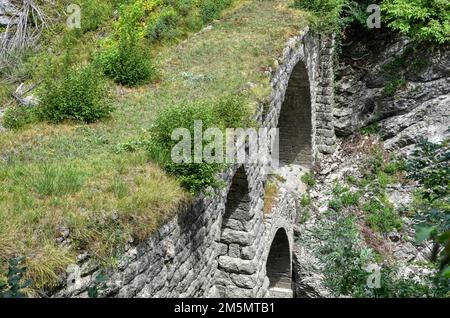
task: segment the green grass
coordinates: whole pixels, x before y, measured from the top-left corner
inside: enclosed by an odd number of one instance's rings
[[[150,127],[158,111],[169,105],[212,100],[231,94],[241,93],[249,82],[256,83],[255,89],[241,94],[252,106],[270,92],[269,78],[265,71],[281,53],[287,39],[305,26],[302,13],[289,8],[288,1],[254,1],[243,2],[225,12],[221,21],[213,24],[213,28],[200,34],[177,46],[161,46],[155,53],[155,61],[160,65],[161,75],[158,83],[132,89],[120,87],[114,88],[114,111],[109,118],[89,125],[69,122],[53,125],[42,123],[27,126],[14,132],[10,131],[0,134],[0,262],[1,276],[6,273],[8,259],[21,255],[26,256],[27,276],[33,280],[33,290],[57,284],[59,274],[71,263],[75,262],[76,254],[84,250],[107,265],[121,252],[124,244],[132,237],[135,244],[145,239],[158,227],[179,211],[179,206],[191,198],[181,187],[179,181],[166,175],[158,166],[150,162],[146,153],[142,151],[123,154],[117,151],[118,145],[139,139],[143,130]],[[99,35],[88,32],[74,52],[79,52],[81,60],[86,57],[84,50],[89,48],[89,38],[96,39]],[[58,243],[63,229],[68,229],[71,244],[69,250]],[[186,73],[205,76],[211,80],[192,81],[185,77]]]

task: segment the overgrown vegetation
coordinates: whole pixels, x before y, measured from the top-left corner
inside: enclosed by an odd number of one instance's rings
[[[225,96],[236,95],[253,114],[255,101],[266,95],[270,88],[268,77],[264,70],[276,52],[282,52],[286,39],[305,25],[301,13],[288,8],[287,1],[248,1],[222,16],[221,20],[210,30],[192,38],[184,45],[175,46],[170,38],[151,43],[146,35],[148,16],[143,18],[139,38],[147,53],[158,68],[158,82],[150,87],[117,87],[111,82],[107,100],[114,111],[110,112],[107,120],[98,120],[87,125],[81,120],[64,121],[57,124],[40,121],[14,131],[8,130],[0,134],[0,280],[6,280],[9,259],[25,255],[24,265],[28,268],[23,278],[33,281],[26,293],[57,286],[67,266],[75,262],[78,253],[84,252],[105,266],[115,266],[126,244],[137,244],[179,211],[179,207],[189,202],[191,195],[182,188],[180,179],[172,177],[158,165],[149,161],[150,128],[158,115],[163,114],[165,108],[180,108],[201,103],[208,104],[209,109]],[[109,41],[117,42],[116,32],[118,25],[110,19],[92,31],[73,33],[72,51],[76,62],[68,67],[75,70],[99,66],[96,62],[96,48],[103,50]],[[34,83],[44,78],[46,64],[37,62],[50,58],[52,67],[61,65],[66,47],[60,30],[56,30],[42,43],[44,50],[29,58]],[[203,25],[199,0],[192,11],[181,9],[178,1],[167,1],[182,17],[177,26],[181,31],[174,42],[189,34],[191,26],[198,30]],[[226,118],[227,124],[239,118],[246,110],[226,106],[214,112],[214,117]],[[248,82],[256,84],[254,89],[247,89]],[[123,149],[134,150],[124,154]],[[202,187],[196,184],[192,189]]]
[[[106,83],[98,69],[91,65],[79,67],[72,67],[70,63],[65,61],[62,65],[60,70],[49,67],[47,75],[43,82],[39,95],[39,115],[44,119],[55,123],[67,120],[74,120],[91,123],[108,116],[112,109],[107,100],[107,88]]]
[[[435,144],[423,140],[408,160],[393,155],[385,151],[377,139],[369,133],[366,137],[356,137],[345,142],[343,146],[349,156],[354,153],[362,157],[358,170],[340,180],[336,178],[333,182],[327,210],[316,219],[312,230],[305,232],[303,245],[308,243],[323,265],[324,284],[334,296],[395,298],[426,297],[449,297],[448,272],[448,232],[449,228],[448,205],[448,141]],[[396,264],[392,251],[387,243],[389,233],[395,232],[406,233],[403,222],[404,211],[408,211],[408,217],[413,217],[416,212],[417,230],[417,244],[429,239],[435,244],[434,253],[426,266],[434,272],[419,278],[412,278],[404,274],[400,265]],[[420,187],[412,207],[394,207],[388,196],[389,185],[410,183],[411,179],[419,181]],[[304,195],[300,200],[307,213],[310,208],[308,196]],[[302,216],[298,222],[304,223]]]
[[[8,272],[6,281],[0,281],[0,298],[22,298],[27,297],[23,290],[27,288],[31,285],[31,281],[22,279],[27,268],[22,265],[24,258],[20,258],[10,259],[8,262]]]
[[[445,0],[430,1],[428,0],[383,0],[381,3],[383,18],[387,23],[390,28],[408,36],[413,39],[438,43],[442,44],[449,41],[450,33],[450,16],[448,13],[450,10],[450,2]]]
[[[443,297],[447,296],[446,282],[439,278],[435,280],[431,278],[426,282],[417,282],[410,279],[398,277],[396,267],[388,263],[379,263],[379,259],[371,248],[365,247],[357,227],[358,223],[354,215],[330,210],[317,227],[316,239],[322,242],[318,249],[319,256],[324,265],[325,284],[332,291],[335,296],[367,297],[394,298],[435,297]],[[380,285],[376,286],[372,277],[374,268],[378,268],[380,275]]]
[[[152,160],[159,163],[168,173],[177,176],[184,187],[188,189],[191,193],[195,194],[206,187],[212,185],[218,185],[217,174],[220,170],[224,168],[223,157],[219,154],[211,153],[212,156],[219,155],[217,162],[206,162],[203,157],[202,162],[195,162],[194,158],[195,154],[195,143],[196,139],[194,134],[195,124],[196,121],[201,121],[201,128],[203,133],[209,128],[220,128],[225,136],[225,128],[233,128],[246,127],[250,126],[251,111],[244,98],[230,96],[220,99],[216,103],[206,102],[197,102],[189,104],[180,104],[167,107],[162,110],[158,115],[150,130],[151,140],[147,149]],[[183,153],[184,159],[183,163],[175,163],[171,158],[172,151],[179,142],[172,139],[172,134],[174,129],[184,128],[189,131],[189,139],[190,149],[188,153]],[[208,144],[219,142],[222,147],[225,147],[225,140],[202,140],[204,150]]]
[[[408,177],[419,182],[421,187],[417,194],[417,200],[414,206],[418,223],[416,230],[417,243],[420,244],[427,240],[432,240],[434,245],[431,257],[432,261],[439,261],[441,271],[445,277],[450,278],[450,198],[449,194],[450,176],[450,149],[448,140],[436,144],[423,139],[416,148],[407,162],[406,166],[408,173]]]
[[[382,23],[386,24],[392,30],[397,31],[415,40],[431,42],[441,44],[449,41],[450,29],[450,17],[448,13],[450,10],[450,5],[448,1],[444,0],[435,1],[421,0],[381,0],[377,1],[357,0],[294,0],[294,7],[304,9],[310,12],[310,22],[319,32],[326,33],[330,33],[334,32],[338,33],[353,24],[357,24],[363,29],[367,28],[367,19],[372,12],[367,12],[367,9],[370,4],[378,4],[381,8],[381,17]]]

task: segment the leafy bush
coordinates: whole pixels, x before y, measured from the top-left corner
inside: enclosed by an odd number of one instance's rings
[[[447,13],[450,12],[450,2],[446,0],[383,0],[382,5],[383,16],[391,29],[396,30],[416,40],[421,40],[430,41],[442,44],[449,41],[450,27],[450,15]]]
[[[160,164],[165,170],[179,178],[182,185],[192,193],[196,193],[207,186],[211,185],[214,186],[218,185],[216,175],[223,167],[223,163],[197,163],[193,161],[182,163],[174,163],[171,158],[171,151],[178,142],[171,139],[172,133],[176,128],[185,128],[189,130],[191,138],[191,149],[194,149],[194,121],[198,120],[202,120],[202,130],[204,131],[209,128],[216,127],[222,130],[229,128],[245,127],[249,125],[250,111],[244,99],[237,97],[227,97],[221,99],[214,103],[200,102],[188,104],[179,104],[170,106],[163,109],[158,115],[153,125],[150,130],[151,138],[151,142],[147,144],[147,148],[152,159]],[[194,154],[192,150],[191,157],[185,159],[192,159]]]
[[[116,39],[109,39],[103,44],[103,48],[97,54],[95,58],[95,62],[100,65],[106,75],[111,78],[116,82],[123,85],[134,86],[156,78],[156,68],[153,63],[149,50],[146,49],[142,41],[141,30],[141,22],[145,15],[145,8],[146,2],[141,1],[137,1],[127,5],[122,6],[120,12],[120,16],[115,34]]]
[[[226,8],[232,4],[233,0],[205,0],[201,5],[201,9],[200,7],[202,19],[205,24],[219,18],[222,11]]]
[[[49,121],[54,122],[60,122],[64,120],[77,120],[89,123],[94,122],[109,115],[112,109],[108,104],[106,100],[107,94],[107,87],[100,71],[91,65],[80,67],[72,67],[65,62],[61,71],[50,65],[45,79],[40,90],[39,95],[40,102],[39,109],[40,116]],[[56,78],[53,72],[57,72]]]
[[[449,199],[450,167],[449,163],[450,157],[450,148],[447,140],[441,143],[432,143],[423,138],[407,161],[406,166],[409,178],[413,179],[419,182],[421,188],[418,193],[419,201],[416,208],[418,224],[416,230],[416,235],[417,243],[419,244],[426,240],[430,239],[434,241],[434,245],[432,259],[436,260],[440,254],[441,271],[450,279],[450,216]]]
[[[448,297],[448,282],[444,279],[437,277],[424,278],[422,282],[418,282],[411,279],[398,277],[398,268],[388,265],[378,265],[380,269],[380,288],[370,288],[367,284],[370,272],[366,270],[368,266],[377,264],[375,255],[372,249],[365,248],[361,241],[360,235],[356,226],[356,217],[335,212],[329,211],[326,218],[318,223],[316,236],[324,243],[319,245],[317,253],[324,266],[325,285],[337,296],[346,296],[366,298],[400,298],[423,297]]]
[[[171,38],[176,35],[177,27],[180,18],[177,12],[174,8],[169,6],[170,7],[164,7],[158,15],[153,16],[147,27],[147,36],[153,41],[160,41],[167,38]]]
[[[341,199],[343,206],[347,207],[352,206],[357,206],[359,202],[360,196],[358,193],[354,192],[347,192],[341,195]]]
[[[372,254],[371,250],[362,248],[360,242],[359,233],[355,225],[356,221],[355,216],[348,216],[335,212],[331,211],[327,213],[327,220],[333,220],[333,222],[321,221],[319,237],[324,244],[320,246],[318,250],[319,256],[324,265],[325,285],[332,290],[335,295],[352,295],[356,290],[365,285],[369,274],[365,270],[366,266],[372,258]]]
[[[333,199],[329,201],[329,208],[337,212],[340,212],[342,210],[343,206],[343,205],[342,201],[338,198],[333,198]]]
[[[26,271],[26,267],[22,264],[25,258],[21,257],[21,258],[10,259],[8,262],[8,269],[7,280],[4,282],[0,280],[0,298],[22,298],[27,297],[23,290],[30,286],[31,281],[23,279],[23,277]]]
[[[308,194],[303,194],[300,199],[300,204],[302,207],[306,207],[310,205],[312,201],[312,199],[310,195]]]
[[[314,187],[316,184],[316,180],[314,174],[310,173],[307,173],[301,176],[301,181],[309,187]]]
[[[112,79],[116,82],[123,85],[132,86],[138,85],[156,78],[156,68],[149,56],[150,52],[146,52],[145,48],[135,42],[124,41],[118,44],[114,43],[105,46],[101,52],[97,55],[96,60],[103,70],[104,74]]]
[[[28,124],[35,122],[38,118],[36,111],[36,108],[32,107],[16,106],[18,107],[11,107],[7,108],[4,114],[3,119],[3,124],[5,128],[12,129],[17,129],[22,127]]]
[[[403,222],[400,217],[395,211],[393,207],[387,202],[381,202],[381,200],[373,199],[363,205],[363,210],[366,214],[366,223],[377,232],[387,233],[395,229],[399,229],[403,226]]]
[[[84,0],[80,3],[81,13],[81,28],[82,32],[95,31],[112,16],[114,0]]]

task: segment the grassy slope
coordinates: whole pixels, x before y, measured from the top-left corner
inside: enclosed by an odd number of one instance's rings
[[[244,2],[225,13],[223,19],[211,29],[192,37],[176,47],[161,47],[157,58],[162,68],[162,75],[159,83],[132,90],[116,87],[114,99],[115,112],[110,120],[90,125],[72,124],[51,125],[40,123],[16,132],[10,131],[0,135],[0,260],[1,272],[5,273],[7,259],[20,255],[26,255],[29,268],[28,273],[37,289],[57,282],[57,273],[73,262],[78,251],[85,250],[109,264],[113,263],[123,244],[132,239],[134,243],[142,240],[177,211],[180,204],[190,199],[175,180],[166,176],[158,167],[148,162],[145,153],[116,153],[118,144],[139,138],[142,128],[149,127],[157,110],[171,103],[215,98],[224,94],[242,91],[249,81],[259,86],[247,95],[251,100],[268,91],[269,78],[263,72],[281,52],[286,39],[305,25],[300,12],[289,9],[286,0],[264,1],[253,0]],[[188,76],[182,76],[184,72],[207,76],[210,80],[193,80]],[[58,243],[58,238],[71,245]]]

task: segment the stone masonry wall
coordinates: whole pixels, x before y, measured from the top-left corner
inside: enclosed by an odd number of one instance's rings
[[[271,213],[265,215],[262,211],[264,202],[265,168],[259,164],[240,167],[234,167],[221,175],[226,185],[223,189],[215,189],[213,195],[199,197],[187,208],[164,225],[145,242],[136,247],[130,247],[120,260],[117,268],[108,271],[106,282],[99,289],[99,297],[269,297],[269,280],[266,274],[266,264],[273,239],[279,229],[283,228],[287,234],[291,253],[293,244],[293,226],[296,219],[298,196],[286,190],[281,192]],[[332,124],[332,55],[333,40],[319,38],[304,30],[297,36],[290,39],[278,63],[279,67],[273,72],[271,82],[272,90],[268,112],[264,114],[261,104],[255,116],[265,128],[277,127],[281,108],[290,76],[297,63],[304,63],[309,77],[311,102],[311,141],[313,158],[333,151],[334,135]],[[101,270],[90,258],[80,256],[79,264],[69,266],[66,285],[52,296],[57,297],[86,297],[88,287],[94,286],[95,279]],[[230,206],[238,202],[241,211],[233,215]],[[231,187],[249,193],[228,195]],[[239,169],[239,175],[233,184],[233,177]]]

